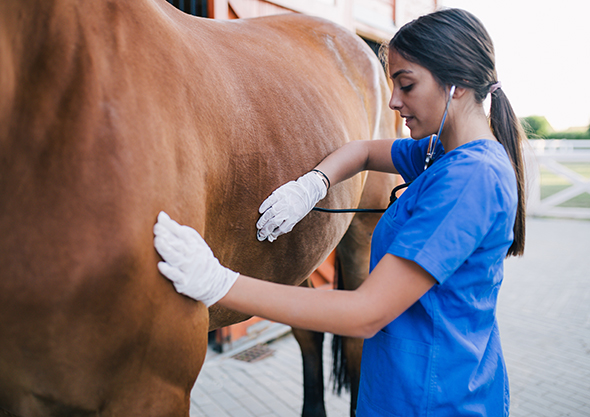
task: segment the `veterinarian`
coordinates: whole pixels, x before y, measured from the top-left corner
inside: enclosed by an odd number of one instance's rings
[[[357,416],[509,416],[509,387],[496,315],[497,296],[503,279],[503,259],[523,254],[525,235],[524,171],[520,144],[526,138],[496,75],[493,43],[479,19],[460,9],[445,9],[416,19],[401,28],[387,46],[388,71],[394,87],[389,106],[403,116],[412,139],[349,142],[325,158],[314,170],[278,188],[260,207],[261,216],[257,224],[258,239],[273,241],[290,230],[324,197],[330,187],[366,169],[400,174],[409,186],[383,215],[372,236],[371,273],[356,291],[318,291],[275,284],[244,276],[221,266],[196,230],[180,225],[161,212],[154,228],[156,248],[164,260],[158,264],[161,272],[172,281],[179,292],[209,305],[218,302],[225,307],[305,329],[365,338]],[[484,98],[491,94],[489,117],[484,108]]]

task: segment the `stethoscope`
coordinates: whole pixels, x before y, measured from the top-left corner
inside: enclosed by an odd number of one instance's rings
[[[450,89],[449,96],[446,103],[445,109],[437,134],[432,134],[429,139],[429,144],[425,160],[424,170],[431,166],[434,161],[434,149],[442,131],[448,112],[452,98],[456,88],[453,84]],[[317,207],[315,207],[311,210],[315,211],[331,213],[382,213],[386,211],[386,209],[332,209]],[[390,197],[390,201],[388,208],[398,199],[396,193],[400,190],[408,187],[413,182],[412,181],[396,186],[392,191]]]
[[[424,169],[425,170],[434,162],[433,158],[434,150],[436,144],[436,140],[439,139],[441,133],[445,122],[452,97],[455,91],[455,85],[451,85],[449,96],[448,98],[439,129],[436,135],[431,135],[430,137],[428,149],[425,160],[425,164]]]

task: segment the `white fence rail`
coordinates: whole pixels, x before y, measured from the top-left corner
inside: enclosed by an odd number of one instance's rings
[[[590,179],[574,171],[564,164],[573,163],[590,164],[590,140],[563,140],[529,140],[532,149],[525,152],[526,157],[528,184],[529,190],[527,211],[529,215],[537,216],[560,217],[590,219],[590,208],[576,207],[560,207],[560,205],[584,193],[590,193]],[[571,185],[541,200],[541,167],[566,180]]]

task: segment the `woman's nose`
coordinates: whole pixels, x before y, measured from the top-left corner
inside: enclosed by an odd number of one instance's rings
[[[394,88],[390,99],[389,104],[390,109],[399,111],[401,109],[402,105],[399,95]]]

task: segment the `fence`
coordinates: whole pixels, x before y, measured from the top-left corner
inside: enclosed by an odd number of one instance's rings
[[[528,214],[535,216],[560,217],[590,219],[590,140],[562,140],[530,140],[531,148],[525,152],[526,158],[529,190],[528,207]]]

